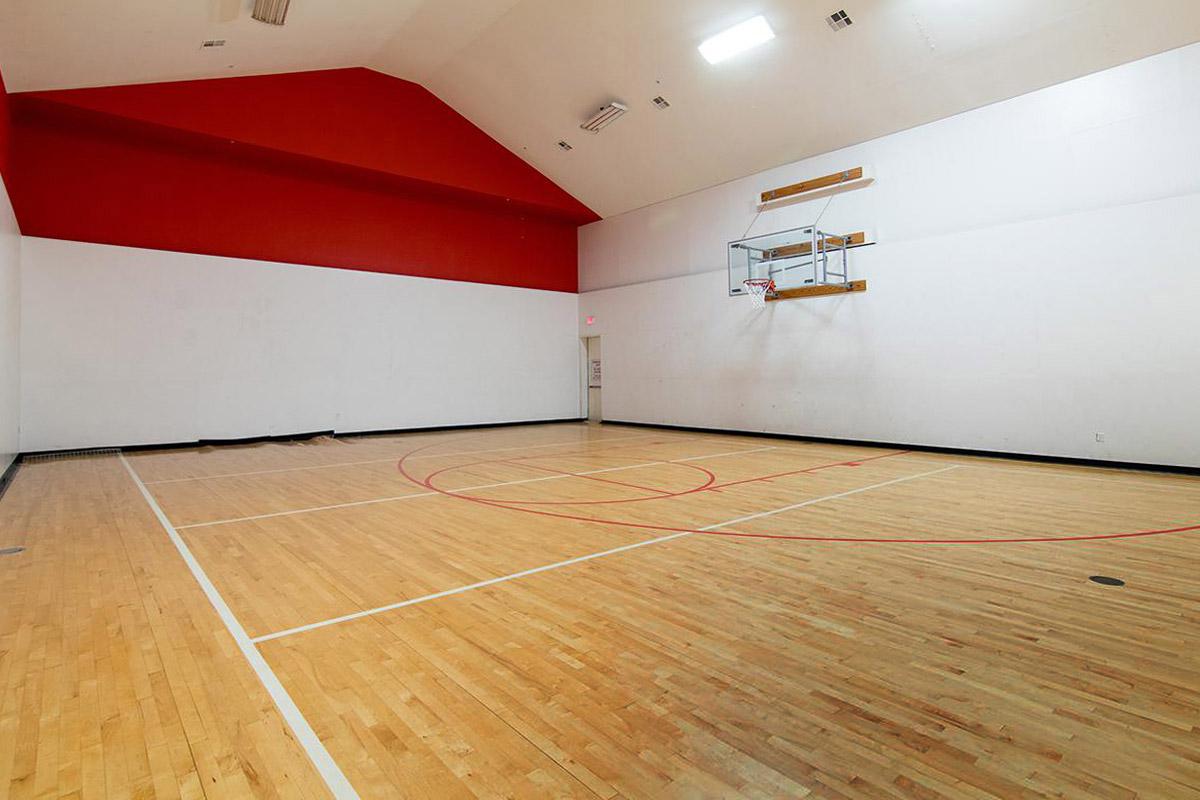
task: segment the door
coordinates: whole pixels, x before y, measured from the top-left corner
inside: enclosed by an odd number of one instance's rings
[[[600,422],[602,418],[601,383],[602,383],[601,348],[600,337],[590,337],[585,340],[587,347],[587,357],[586,362],[588,413],[587,415],[589,422]]]

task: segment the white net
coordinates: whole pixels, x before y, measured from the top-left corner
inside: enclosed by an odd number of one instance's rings
[[[743,282],[751,301],[752,308],[757,309],[761,309],[765,307],[768,294],[774,292],[774,281],[769,279],[748,279]]]

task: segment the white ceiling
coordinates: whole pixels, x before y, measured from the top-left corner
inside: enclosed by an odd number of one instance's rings
[[[0,0],[0,66],[11,91],[117,84],[363,65],[422,83],[604,217],[1200,40],[1199,0],[613,0],[294,0],[287,25],[280,29],[249,20],[250,0]],[[777,32],[776,40],[721,65],[709,65],[695,49],[703,38],[761,12]],[[577,125],[612,98],[626,102],[632,111],[599,135],[585,134]],[[824,16],[845,7],[855,24],[836,34],[825,25]],[[648,101],[661,93],[673,107],[657,112]],[[226,38],[225,48],[200,50],[203,39]],[[554,144],[565,137],[576,149],[566,154]]]

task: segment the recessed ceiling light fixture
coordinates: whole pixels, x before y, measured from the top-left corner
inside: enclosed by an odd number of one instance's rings
[[[744,51],[762,44],[775,38],[775,34],[764,17],[760,15],[747,20],[711,37],[700,44],[698,48],[701,53],[710,64],[716,64]]]
[[[252,16],[253,19],[269,24],[281,26],[285,23],[291,0],[255,0]]]
[[[664,110],[670,107],[670,102],[660,95],[655,97],[651,100],[652,104],[659,110]]]

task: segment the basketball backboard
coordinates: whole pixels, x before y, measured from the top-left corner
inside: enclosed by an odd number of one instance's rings
[[[819,285],[848,284],[847,246],[851,243],[851,236],[821,231],[815,225],[745,238],[728,243],[729,292],[731,296],[746,294],[745,280],[769,279],[774,281],[776,291]]]

